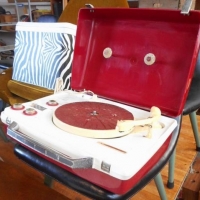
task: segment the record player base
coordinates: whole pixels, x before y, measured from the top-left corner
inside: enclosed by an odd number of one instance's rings
[[[159,173],[164,166],[168,161],[175,148],[178,138],[180,129],[180,125],[181,117],[176,118],[178,122],[178,126],[172,134],[169,144],[161,159],[142,177],[140,181],[137,182],[130,190],[123,194],[119,194],[113,193],[100,187],[95,185],[88,181],[70,172],[41,157],[28,149],[18,144],[14,147],[14,152],[17,157],[36,169],[54,179],[60,182],[66,186],[71,188],[76,191],[90,198],[97,199],[110,199],[123,200],[129,198],[135,194],[145,186],[148,182],[154,178],[157,187],[162,200],[163,199],[167,199],[163,184],[162,179]]]
[[[45,173],[45,184],[51,187],[52,183],[53,178],[54,179],[68,187],[88,197],[97,199],[120,200],[128,199],[129,198],[139,191],[144,185],[142,184],[147,183],[142,181],[140,184],[133,188],[128,192],[122,195],[112,193],[106,190],[94,185],[87,181],[71,173],[48,161],[27,149],[19,144],[18,143],[15,147],[14,151],[16,155],[17,156],[25,162],[36,169],[43,173]],[[157,187],[162,200],[163,199],[167,199],[162,180],[160,173],[158,173],[154,178]],[[147,179],[148,181],[149,183],[149,179]]]
[[[135,174],[129,179],[128,180],[124,180],[118,179],[110,175],[108,175],[99,171],[95,169],[73,169],[58,162],[42,154],[41,154],[27,146],[21,145],[23,146],[31,151],[32,151],[41,157],[50,162],[75,175],[88,181],[92,184],[94,184],[109,191],[113,193],[119,194],[121,195],[126,193],[134,187],[137,183],[141,181],[146,174],[153,168],[153,166],[157,164],[167,149],[168,148],[171,137],[170,135],[168,138],[162,146],[146,164]],[[35,161],[38,162],[38,159]]]

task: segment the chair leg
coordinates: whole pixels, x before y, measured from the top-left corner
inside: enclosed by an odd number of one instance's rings
[[[51,188],[53,184],[53,178],[52,177],[45,174],[44,177],[44,184],[49,187]]]
[[[160,173],[158,173],[154,178],[155,183],[157,187],[161,200],[167,200],[167,197],[163,182],[162,178]]]
[[[6,142],[8,142],[9,141],[7,137],[5,135],[2,129],[2,127],[0,127],[0,137]]]
[[[169,164],[168,175],[168,179],[167,186],[170,190],[171,189],[174,187],[174,177],[175,163],[176,150],[175,148],[169,160]]]
[[[7,137],[5,135],[3,131],[1,125],[0,128],[0,137],[6,142],[8,142],[9,141]],[[0,101],[1,107],[0,105],[1,109],[0,107],[0,113],[8,106],[7,103],[6,103],[0,99]]]
[[[0,99],[0,112],[1,112],[8,106],[7,103],[6,103]]]
[[[192,112],[189,114],[189,115],[193,131],[196,143],[196,150],[199,151],[200,151],[200,139],[199,134],[197,121],[196,116],[196,111]]]

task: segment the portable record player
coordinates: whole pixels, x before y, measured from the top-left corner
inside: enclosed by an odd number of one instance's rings
[[[72,71],[71,90],[63,91],[47,97],[23,104],[16,104],[5,109],[1,114],[2,121],[8,125],[7,135],[46,159],[79,176],[114,193],[123,194],[136,184],[144,174],[148,171],[153,159],[162,157],[163,154],[169,143],[171,135],[177,124],[173,118],[181,114],[189,88],[198,53],[200,40],[199,33],[200,16],[199,12],[191,11],[188,16],[183,15],[177,10],[125,9],[93,8],[89,9],[81,9],[79,15]]]

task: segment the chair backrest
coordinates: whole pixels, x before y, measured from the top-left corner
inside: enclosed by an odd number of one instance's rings
[[[194,78],[199,79],[200,79],[200,52],[199,52],[197,60],[195,69],[194,74]]]
[[[54,89],[55,87],[56,79],[59,77],[63,77],[64,85],[63,89],[67,89],[70,87],[71,67],[73,56],[74,47],[76,30],[76,25],[68,23],[44,23],[18,22],[16,28],[15,48],[14,51],[15,55],[14,59],[13,68],[13,73],[12,78],[15,80],[43,87],[49,89]]]
[[[69,2],[62,13],[59,19],[58,18],[58,22],[67,22],[75,24],[77,24],[78,13],[80,9],[85,7],[85,4],[90,4],[94,6],[95,7],[129,7],[127,0],[70,0]]]
[[[57,22],[57,20],[55,16],[51,14],[43,14],[45,15],[41,15],[38,19],[37,22],[47,23],[56,22]]]

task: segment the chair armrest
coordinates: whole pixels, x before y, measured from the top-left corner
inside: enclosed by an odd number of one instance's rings
[[[7,103],[9,103],[9,96],[13,96],[12,95],[7,86],[8,81],[12,78],[12,73],[13,69],[11,68],[9,68],[5,70],[0,73],[0,98]]]
[[[13,94],[24,99],[26,99],[26,102],[31,100],[32,101],[37,99],[42,98],[46,96],[51,95],[54,93],[54,90],[49,89],[31,84],[26,83],[14,80],[9,80],[7,84],[9,91]]]
[[[10,104],[8,105],[13,105],[15,103],[21,103],[26,101],[28,101],[20,97],[16,97],[16,95],[12,94],[9,89],[8,86],[8,81],[12,79],[12,75],[13,69],[11,68],[13,67],[9,68],[0,73],[0,100],[1,98],[4,102]]]

